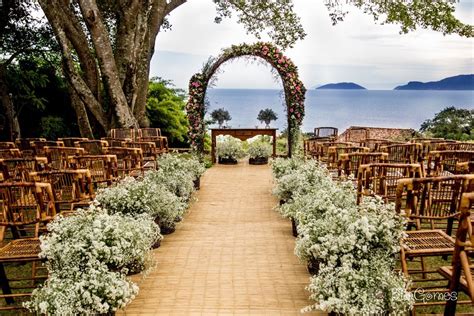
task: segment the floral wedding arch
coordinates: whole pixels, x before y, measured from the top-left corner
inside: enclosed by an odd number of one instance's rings
[[[281,79],[283,84],[286,106],[288,125],[288,155],[290,158],[296,147],[300,127],[302,123],[304,115],[304,103],[306,90],[303,84],[299,79],[298,74],[298,70],[292,61],[288,58],[276,47],[272,44],[263,42],[258,42],[254,44],[248,44],[234,45],[229,48],[223,50],[222,54],[214,59],[210,59],[208,63],[204,66],[202,72],[196,74],[191,78],[189,86],[189,98],[186,108],[188,119],[190,124],[189,131],[189,139],[192,148],[200,152],[204,151],[204,140],[206,129],[204,120],[205,112],[205,99],[206,91],[210,84],[211,79],[221,65],[231,59],[242,57],[258,57],[269,63],[278,74]]]

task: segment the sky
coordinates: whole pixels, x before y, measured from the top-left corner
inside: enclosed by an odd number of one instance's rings
[[[433,81],[460,74],[474,73],[474,40],[461,37],[457,35],[443,35],[435,31],[421,29],[405,34],[399,34],[400,29],[399,25],[384,25],[376,24],[372,17],[355,8],[347,7],[349,12],[344,21],[333,27],[326,8],[321,0],[295,0],[295,9],[307,34],[306,38],[297,42],[294,47],[284,52],[298,66],[301,79],[308,89],[327,83],[344,82],[355,82],[369,89],[388,90],[411,81]],[[254,36],[247,35],[243,26],[237,23],[235,18],[225,20],[219,24],[214,24],[215,6],[211,0],[192,0],[178,8],[168,16],[173,29],[158,34],[150,72],[152,76],[157,76],[174,81],[176,87],[187,89],[189,79],[193,74],[198,72],[210,56],[218,56],[221,50],[234,44],[258,42]],[[260,63],[250,63],[245,59],[230,60],[222,66],[215,88],[266,89],[281,89],[281,83],[273,77],[270,66]],[[465,23],[474,24],[474,0],[461,0],[457,5],[456,16]]]

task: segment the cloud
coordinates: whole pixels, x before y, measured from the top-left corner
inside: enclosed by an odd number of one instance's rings
[[[472,40],[455,35],[444,36],[440,33],[421,29],[407,34],[399,35],[400,27],[396,25],[381,25],[374,22],[373,18],[357,9],[349,7],[350,12],[344,21],[332,26],[327,10],[321,1],[295,0],[295,8],[308,35],[305,40],[297,42],[294,48],[287,50],[286,54],[298,65],[303,82],[309,87],[330,82],[353,81],[373,89],[392,89],[395,85],[412,80],[432,81],[461,73],[471,73],[474,65],[474,44]],[[160,32],[157,38],[156,51],[152,61],[151,74],[173,80],[177,86],[186,88],[190,77],[200,69],[210,56],[217,56],[222,49],[234,44],[258,41],[252,36],[248,35],[235,18],[225,20],[220,24],[214,24],[215,6],[211,1],[196,1],[187,3],[172,12],[169,19],[174,28],[167,32]],[[263,66],[249,65],[245,62],[237,61],[224,64],[224,72],[220,74],[216,87],[229,88],[277,88],[278,84],[274,80],[269,69]],[[473,0],[463,0],[456,5],[457,9],[456,16],[465,21],[473,21]]]

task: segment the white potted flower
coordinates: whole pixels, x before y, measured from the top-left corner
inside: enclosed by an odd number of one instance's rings
[[[268,158],[272,153],[272,148],[270,144],[266,142],[259,140],[258,140],[249,144],[248,153],[250,157],[249,160],[249,164],[256,165],[268,164]]]
[[[245,153],[242,147],[242,142],[235,138],[231,137],[227,137],[222,141],[217,143],[217,148],[218,162],[221,164],[237,164],[237,160],[244,157]]]

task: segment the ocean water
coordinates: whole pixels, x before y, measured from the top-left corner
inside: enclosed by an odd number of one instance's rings
[[[412,128],[418,130],[422,122],[433,117],[436,113],[449,106],[471,109],[474,109],[474,91],[408,91],[386,90],[316,90],[312,89],[306,92],[305,113],[302,131],[312,131],[314,127],[323,126],[337,127],[341,133],[350,126],[389,127],[396,128]],[[286,116],[283,91],[279,90],[263,89],[209,89],[207,95],[209,102],[208,114],[214,109],[223,107],[230,112],[232,119],[227,125],[234,128],[246,128],[265,127],[256,118],[260,109],[271,108],[278,114],[278,120],[271,123],[271,127],[275,127],[282,131],[286,126]]]

